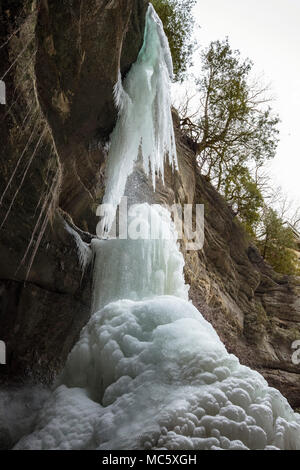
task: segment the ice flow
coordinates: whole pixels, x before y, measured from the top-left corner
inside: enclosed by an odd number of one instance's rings
[[[108,232],[114,219],[116,209],[124,192],[127,178],[133,170],[134,164],[138,157],[141,157],[146,175],[151,172],[153,185],[155,188],[155,174],[158,173],[164,179],[164,162],[166,157],[171,165],[177,168],[177,158],[171,110],[170,79],[173,73],[172,60],[168,43],[160,20],[152,6],[150,5],[147,12],[145,26],[144,41],[136,62],[132,66],[123,83],[120,76],[114,90],[115,102],[119,112],[118,121],[112,133],[110,147],[107,161],[106,180],[106,189],[102,204],[107,204],[107,211],[102,223],[102,235]]]
[[[300,449],[300,416],[295,414],[279,391],[269,387],[261,375],[247,367],[242,366],[234,355],[228,353],[213,328],[189,301],[183,273],[184,261],[178,246],[174,226],[162,222],[171,216],[143,203],[140,207],[141,223],[147,224],[150,212],[156,221],[159,235],[156,240],[94,240],[93,248],[96,255],[94,281],[94,312],[70,354],[63,372],[56,386],[39,415],[34,432],[22,438],[16,445],[17,449],[277,449]],[[124,85],[118,84],[117,100],[120,108],[119,120],[112,136],[105,200],[117,204],[124,191],[125,182],[141,144],[146,170],[149,160],[152,170],[159,169],[163,174],[163,159],[166,151],[172,161],[176,161],[168,91],[169,84],[167,72],[171,67],[167,44],[160,21],[150,5],[147,13],[145,40],[138,59]],[[106,224],[111,223],[114,213],[107,215]]]

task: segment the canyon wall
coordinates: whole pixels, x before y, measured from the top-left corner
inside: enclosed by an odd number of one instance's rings
[[[89,319],[91,292],[91,268],[82,273],[77,251],[76,238],[65,228],[65,220],[73,220],[84,231],[94,231],[96,226],[95,208],[103,193],[102,168],[106,154],[109,135],[115,124],[117,115],[113,97],[113,87],[120,71],[124,76],[136,58],[143,41],[144,21],[147,3],[142,0],[66,0],[62,2],[4,0],[0,6],[0,74],[6,85],[6,105],[0,105],[0,138],[1,148],[0,171],[0,338],[5,341],[7,349],[7,364],[0,366],[1,381],[8,382],[27,378],[49,382],[61,368],[82,327]],[[80,232],[87,242],[91,236]]]

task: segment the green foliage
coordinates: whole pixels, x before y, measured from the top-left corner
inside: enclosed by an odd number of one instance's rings
[[[294,250],[296,249],[295,239],[291,228],[283,224],[283,222],[276,212],[277,211],[266,207],[261,218],[261,225],[258,231],[258,238],[257,243],[263,257],[277,272],[284,274],[291,274],[298,275],[300,274],[297,256]]]
[[[255,182],[251,176],[248,168],[239,164],[233,164],[227,172],[222,182],[221,191],[232,208],[237,214],[250,235],[254,236],[254,228],[259,221],[260,211],[263,206],[263,197]]]
[[[197,82],[200,105],[197,120],[188,117],[189,101],[182,106],[181,127],[193,141],[201,170],[224,196],[246,229],[256,240],[264,259],[277,271],[284,274],[300,274],[294,235],[292,229],[287,226],[273,209],[266,207],[261,188],[257,182],[257,175],[252,175],[251,168],[260,168],[268,160],[274,157],[278,142],[278,129],[279,117],[272,112],[265,95],[266,89],[260,85],[251,81],[252,62],[247,59],[242,61],[239,50],[232,50],[227,39],[223,41],[214,41],[202,54],[202,74]]]
[[[192,8],[196,2],[196,0],[153,0],[152,3],[164,26],[164,29],[168,39],[173,60],[174,74],[175,81],[182,80],[190,63],[193,50],[193,43],[191,38],[194,24],[194,20],[192,14]]]
[[[273,114],[265,95],[266,89],[251,80],[252,63],[249,59],[243,60],[238,50],[232,50],[227,39],[223,41],[213,41],[202,54],[202,75],[197,81],[200,105],[198,116],[193,123],[188,116],[182,116],[181,123],[183,130],[196,142],[195,146],[198,156],[198,162],[201,170],[224,196],[236,212],[248,231],[253,234],[263,203],[262,195],[249,169],[254,166],[259,167],[266,161],[275,156],[278,140],[278,116]],[[185,105],[184,110],[189,108]]]
[[[224,42],[214,40],[202,55],[203,75],[198,81],[199,90],[201,94],[201,113],[197,125],[199,129],[200,140],[198,144],[199,153],[202,153],[203,163],[208,175],[215,181],[219,190],[222,184],[222,180],[227,173],[228,163],[233,161],[237,164],[244,165],[251,160],[259,164],[274,157],[278,142],[277,137],[278,132],[277,125],[279,120],[266,105],[266,99],[263,95],[265,90],[260,89],[250,81],[250,74],[253,64],[247,59],[242,61],[239,51],[231,50],[227,38]]]

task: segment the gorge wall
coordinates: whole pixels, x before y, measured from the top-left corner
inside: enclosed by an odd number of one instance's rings
[[[280,275],[264,262],[257,249],[223,198],[200,173],[195,162],[195,155],[185,136],[180,133],[177,119],[175,114],[174,119],[176,130],[180,174],[173,176],[169,175],[175,198],[185,203],[204,204],[205,212],[205,240],[203,250],[185,252],[185,277],[190,286],[190,298],[203,315],[215,328],[228,351],[236,355],[240,359],[241,363],[259,371],[266,379],[270,385],[280,390],[295,408],[299,408],[300,371],[299,366],[292,363],[292,342],[300,338],[300,277]]]
[[[7,91],[7,105],[0,105],[0,140],[1,144],[0,177],[1,196],[0,215],[0,338],[7,344],[7,365],[0,366],[0,380],[5,383],[29,379],[49,383],[60,370],[82,327],[88,321],[90,310],[92,265],[83,274],[77,254],[76,238],[66,229],[65,220],[70,223],[85,242],[89,242],[96,226],[95,209],[103,197],[105,160],[109,135],[114,126],[117,114],[113,99],[113,87],[117,80],[119,71],[124,76],[136,58],[142,42],[147,1],[141,0],[113,0],[48,2],[49,1],[1,2],[0,46],[8,41],[0,51],[0,78],[4,75]],[[228,350],[238,356],[242,363],[260,371],[271,385],[279,389],[295,408],[299,408],[300,368],[291,361],[291,343],[300,337],[300,278],[278,275],[265,264],[224,200],[199,172],[191,143],[181,134],[177,116],[173,112],[180,172],[175,174],[167,167],[165,187],[158,180],[156,193],[152,191],[150,182],[141,172],[142,192],[148,200],[161,203],[202,203],[205,207],[205,243],[202,251],[186,252],[182,243],[186,264],[185,273],[193,303],[214,326]]]

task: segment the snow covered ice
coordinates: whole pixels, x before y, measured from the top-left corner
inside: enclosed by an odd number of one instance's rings
[[[93,240],[92,247],[96,256],[94,280],[93,314],[69,356],[64,369],[52,393],[39,413],[34,432],[20,439],[15,449],[255,449],[300,449],[300,416],[294,412],[280,392],[270,387],[260,374],[240,364],[235,356],[227,352],[214,329],[188,299],[188,287],[185,283],[183,274],[184,260],[178,246],[174,227],[164,222],[171,216],[143,203],[140,207],[141,217],[147,225],[149,213],[154,211],[159,235],[156,240]],[[134,166],[128,155],[135,155],[141,141],[145,158],[150,156],[151,168],[162,171],[164,154],[168,152],[172,162],[175,158],[174,141],[167,91],[160,89],[166,86],[166,70],[170,70],[170,59],[162,27],[151,5],[147,14],[145,41],[138,60],[132,68],[125,85],[118,84],[119,119],[112,137],[108,174],[106,201],[117,205],[124,191],[127,176]],[[161,117],[155,122],[152,104],[158,98],[163,104]],[[135,118],[134,114],[146,116],[144,123]],[[111,224],[113,215],[108,216],[107,223]],[[134,137],[129,145],[129,136],[133,133]]]

